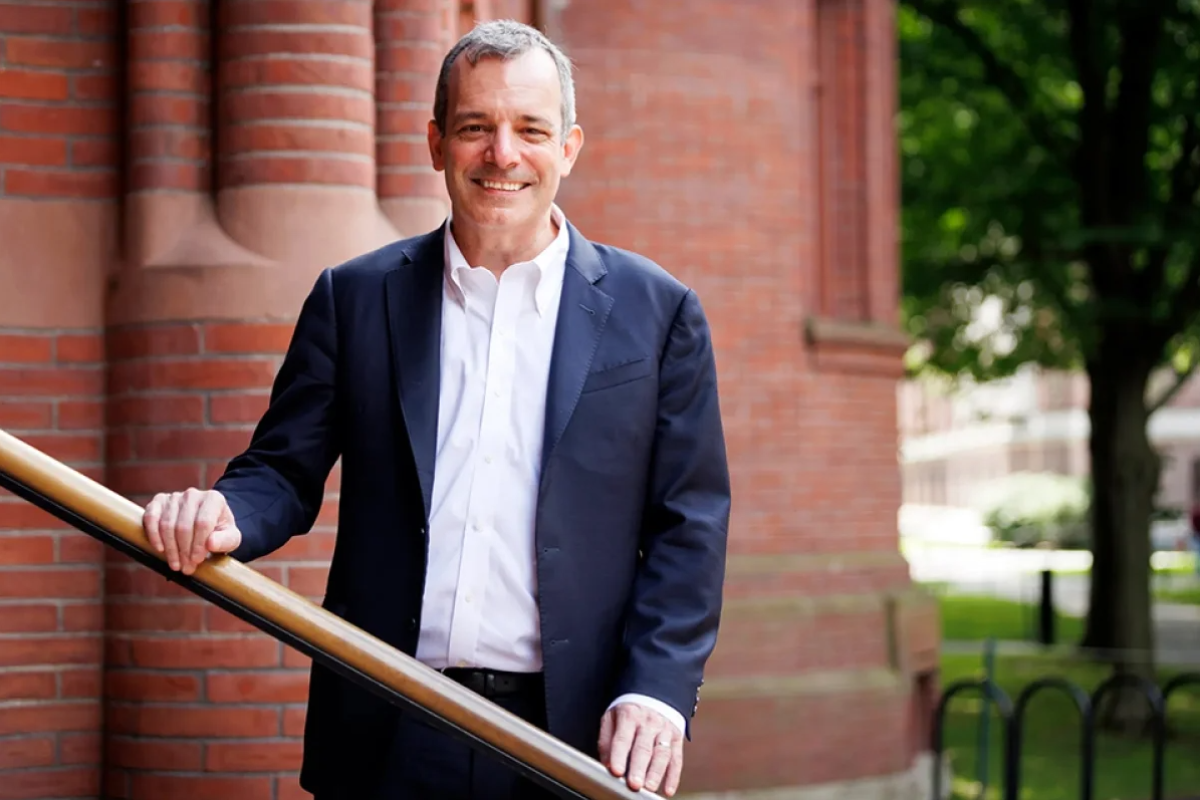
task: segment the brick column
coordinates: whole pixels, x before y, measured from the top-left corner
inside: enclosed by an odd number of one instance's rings
[[[225,230],[243,246],[282,264],[317,258],[336,264],[348,241],[373,247],[395,238],[380,214],[375,193],[375,109],[371,4],[366,0],[283,0],[267,3],[250,0],[227,0],[221,4],[218,80],[219,95],[218,168],[218,215]],[[293,213],[279,214],[285,204]],[[313,219],[324,220],[321,226],[312,226]]]
[[[109,316],[110,485],[140,503],[156,492],[212,485],[230,457],[244,448],[263,409],[296,315],[318,271],[395,238],[380,214],[375,194],[374,85],[371,5],[363,0],[222,0],[214,27],[216,129],[187,141],[212,142],[214,194],[196,184],[199,214],[157,262],[128,264],[120,273]],[[303,796],[297,785],[308,675],[306,658],[127,560],[115,560],[108,569],[108,791],[113,798],[217,797],[227,800],[287,800]],[[336,473],[316,530],[252,566],[303,595],[320,601],[332,548],[338,479]],[[149,53],[173,46],[152,41]],[[154,34],[170,38],[173,32],[156,26]]]
[[[864,22],[866,73],[864,111],[869,132],[865,145],[867,196],[867,241],[865,258],[869,266],[868,289],[869,320],[886,325],[897,325],[899,320],[900,271],[899,230],[900,193],[898,139],[895,121],[898,103],[897,76],[898,42],[895,26],[895,7],[890,0],[866,0],[868,7]]]
[[[434,93],[442,59],[456,37],[458,2],[454,0],[378,0],[375,6],[378,194],[382,211],[402,235],[413,235],[435,228],[445,217],[448,207],[443,175],[432,170],[427,140],[428,123],[431,118]]]
[[[374,183],[370,3],[358,1],[316,0],[264,4],[253,0],[230,0],[223,4],[220,77],[222,100],[220,163],[221,187],[300,184],[342,186],[370,189]]]
[[[133,0],[128,7],[128,29],[129,171],[128,186],[131,191],[177,190],[207,194],[211,190],[210,150],[211,78],[210,7],[202,0]]]
[[[51,5],[0,3],[0,179],[0,427],[96,478],[103,478],[103,351],[100,332],[103,280],[112,253],[116,175],[114,59],[115,4],[62,2]],[[102,546],[35,508],[0,491],[0,796],[28,799],[96,797],[100,791],[102,626]]]
[[[131,0],[127,5],[126,29],[127,55],[127,126],[124,132],[127,141],[124,256],[131,265],[178,266],[196,238],[220,239],[206,222],[212,220],[209,119],[211,112],[210,6],[205,0]]]

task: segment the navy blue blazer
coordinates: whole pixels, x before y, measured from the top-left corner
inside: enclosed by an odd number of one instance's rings
[[[730,486],[709,327],[696,294],[644,257],[589,242],[572,226],[550,373],[535,538],[548,728],[552,735],[594,757],[601,717],[610,701],[624,692],[642,693],[667,702],[689,720],[695,713],[704,665],[715,644],[721,607],[730,501]],[[264,414],[246,451],[233,459],[215,487],[227,498],[244,540],[232,556],[246,562],[269,553],[313,526],[331,466],[342,458],[338,532],[323,605],[334,613],[410,655],[415,652],[421,616],[437,426],[444,234],[438,231],[402,240],[321,273],[302,309]],[[366,790],[382,766],[397,710],[316,664],[312,671],[301,784],[314,793],[347,791],[347,779]]]

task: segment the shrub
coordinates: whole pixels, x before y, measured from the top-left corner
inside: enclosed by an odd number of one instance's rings
[[[1014,473],[990,483],[981,493],[978,503],[983,522],[992,532],[995,540],[1020,547],[1049,546],[1065,549],[1086,549],[1090,543],[1089,510],[1089,480],[1051,473]]]

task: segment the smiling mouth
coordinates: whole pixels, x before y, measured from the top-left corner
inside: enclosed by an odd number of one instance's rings
[[[514,193],[523,189],[531,184],[516,182],[496,181],[477,179],[472,181],[486,190],[497,192],[501,192]]]

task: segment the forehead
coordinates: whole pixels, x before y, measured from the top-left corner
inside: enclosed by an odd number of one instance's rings
[[[561,102],[561,88],[555,63],[550,54],[539,48],[510,59],[489,56],[481,58],[473,65],[465,58],[457,59],[451,71],[448,88],[449,111],[452,116],[459,113],[490,113],[497,114],[546,112],[557,109]]]

